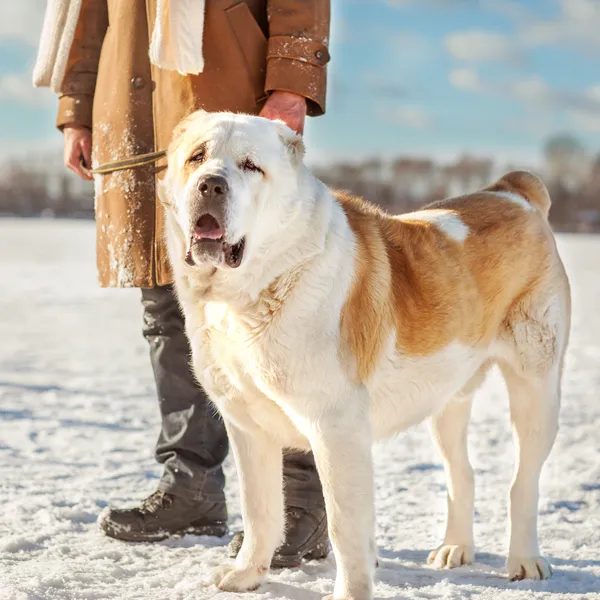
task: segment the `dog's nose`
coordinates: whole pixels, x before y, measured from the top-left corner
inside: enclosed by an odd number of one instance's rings
[[[224,196],[228,191],[228,184],[226,179],[221,176],[212,175],[202,178],[198,183],[198,188],[202,197],[207,199],[209,198],[213,198],[217,199]]]

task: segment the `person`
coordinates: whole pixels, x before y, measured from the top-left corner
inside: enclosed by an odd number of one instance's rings
[[[330,0],[169,0],[82,0],[74,23],[62,0],[52,0],[62,2],[67,25],[62,27],[57,52],[39,52],[39,56],[63,56],[65,64],[54,69],[47,83],[60,92],[57,125],[64,133],[64,163],[81,177],[90,179],[89,166],[165,149],[176,123],[196,109],[250,113],[281,120],[301,134],[306,116],[318,116],[325,112],[326,72],[330,10]],[[151,541],[186,532],[222,536],[228,531],[222,464],[229,450],[223,423],[196,382],[188,365],[189,350],[183,319],[171,285],[171,273],[163,240],[163,212],[156,195],[156,180],[165,166],[160,162],[95,177],[97,237],[97,268],[101,287],[140,287],[143,310],[143,333],[149,345],[162,423],[155,456],[164,469],[156,491],[134,508],[106,508],[98,523],[105,535],[128,541]],[[312,454],[286,453],[284,457],[287,539],[275,556],[273,566],[293,566],[303,558],[319,558],[328,555],[326,512],[318,476]],[[236,534],[230,547],[235,556],[243,538]],[[186,44],[196,52],[180,60]],[[64,42],[72,28],[72,40],[65,52]]]

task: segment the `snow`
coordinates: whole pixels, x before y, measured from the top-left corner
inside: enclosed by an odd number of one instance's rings
[[[236,598],[237,594],[221,593],[208,583],[211,568],[226,560],[226,540],[188,536],[155,544],[127,544],[102,537],[95,523],[104,506],[134,503],[154,491],[160,471],[152,457],[159,424],[147,351],[141,332],[141,310],[138,290],[103,290],[96,287],[93,222],[0,220],[0,468],[0,600],[63,600],[96,599],[192,600]],[[503,569],[507,546],[506,497],[514,463],[505,392],[498,375],[490,378],[475,405],[470,442],[477,486],[475,535],[478,552],[475,565],[451,571],[436,571],[424,565],[427,553],[442,540],[445,516],[444,472],[423,424],[375,448],[377,499],[377,539],[381,556],[375,591],[376,598],[427,598],[532,599],[600,598],[600,445],[598,436],[600,373],[600,237],[562,235],[558,240],[574,289],[573,331],[565,379],[560,434],[542,477],[539,524],[541,549],[554,565],[554,578],[544,582],[507,582]],[[296,600],[316,600],[332,590],[335,567],[332,555],[327,561],[305,564],[301,569],[277,571],[255,592],[244,595],[248,600],[286,598]],[[229,459],[226,466],[232,530],[240,526],[238,492],[234,467]]]

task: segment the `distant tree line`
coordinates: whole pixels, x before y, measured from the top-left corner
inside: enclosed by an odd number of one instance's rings
[[[460,156],[453,163],[443,164],[429,159],[407,156],[388,161],[374,159],[358,163],[340,163],[314,170],[320,179],[333,188],[342,189],[366,198],[395,213],[412,211],[434,200],[467,193],[483,188],[510,170],[528,168],[523,165],[497,165],[491,159],[468,156]],[[551,223],[556,230],[567,231],[600,232],[600,154],[590,155],[575,138],[569,135],[559,135],[549,139],[544,147],[544,163],[540,169],[534,169],[544,180],[552,196]]]
[[[0,215],[28,217],[51,217],[94,218],[93,184],[79,180],[59,165],[55,169],[39,167],[39,163],[32,163],[28,161],[13,161],[0,167]]]
[[[414,210],[431,201],[470,192],[486,186],[506,171],[524,167],[520,165],[499,165],[486,158],[463,156],[451,163],[443,164],[427,158],[404,156],[392,160],[374,159],[357,163],[338,163],[314,169],[317,176],[333,188],[343,189],[366,198],[395,213]],[[544,163],[539,173],[548,185],[552,198],[551,221],[555,229],[566,231],[600,232],[600,155],[591,154],[571,135],[560,135],[549,138],[544,148]],[[0,170],[0,215],[94,218],[93,185],[80,181],[59,166],[48,171],[29,161],[5,164]]]

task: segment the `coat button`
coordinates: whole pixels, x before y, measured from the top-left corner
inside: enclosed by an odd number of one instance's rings
[[[131,82],[133,87],[136,89],[141,89],[145,84],[144,78],[139,76],[132,78]]]

